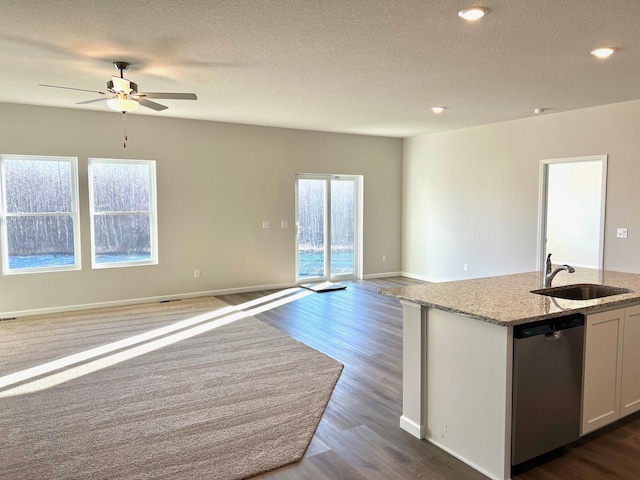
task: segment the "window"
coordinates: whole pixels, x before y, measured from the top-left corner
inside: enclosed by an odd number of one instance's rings
[[[92,248],[92,268],[102,268],[154,264],[158,263],[157,244],[157,227],[155,181],[155,161],[100,159],[89,159],[89,188]]]
[[[41,272],[80,269],[79,246],[79,226],[77,180],[77,158],[12,155],[0,155],[0,170],[2,198],[1,222],[2,226],[2,261],[4,274]]]

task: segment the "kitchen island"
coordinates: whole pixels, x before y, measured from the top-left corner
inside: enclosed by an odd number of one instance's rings
[[[588,314],[640,304],[640,275],[578,268],[573,274],[562,272],[554,279],[554,287],[570,284],[598,284],[630,289],[632,292],[590,300],[567,300],[530,293],[542,286],[542,272],[536,272],[468,280],[382,289],[379,293],[398,298],[403,305],[403,411],[399,426],[418,438],[425,438],[491,478],[505,480],[510,478],[513,345],[513,326],[577,313]]]

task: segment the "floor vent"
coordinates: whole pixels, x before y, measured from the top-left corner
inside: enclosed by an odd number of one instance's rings
[[[15,320],[18,318],[16,317],[9,317],[7,318],[0,318],[0,321],[6,321]]]
[[[158,302],[160,303],[164,303],[177,302],[183,300],[181,299],[175,299],[171,300],[164,300]]]

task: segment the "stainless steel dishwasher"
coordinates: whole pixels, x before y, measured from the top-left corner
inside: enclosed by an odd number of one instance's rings
[[[511,464],[516,465],[579,439],[580,427],[583,354],[584,346],[584,318],[580,313],[558,318],[514,327],[513,401],[512,420],[512,447]]]

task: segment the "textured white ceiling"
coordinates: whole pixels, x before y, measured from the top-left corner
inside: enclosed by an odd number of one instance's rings
[[[38,87],[39,82],[101,91],[115,71],[111,63],[117,59],[133,64],[125,76],[138,84],[141,91],[196,92],[199,101],[161,100],[171,108],[160,113],[143,108],[132,114],[174,117],[341,132],[402,137],[533,116],[534,107],[548,108],[550,113],[640,98],[640,0],[343,0],[158,0],[138,1],[90,0],[64,1],[2,0],[0,7],[0,102],[19,103],[109,111],[105,103],[74,105],[96,97],[90,93]],[[486,18],[470,25],[457,17],[457,10],[477,3],[492,10]],[[598,46],[616,46],[621,50],[605,62],[588,53]],[[434,104],[448,107],[437,117],[429,110]]]

